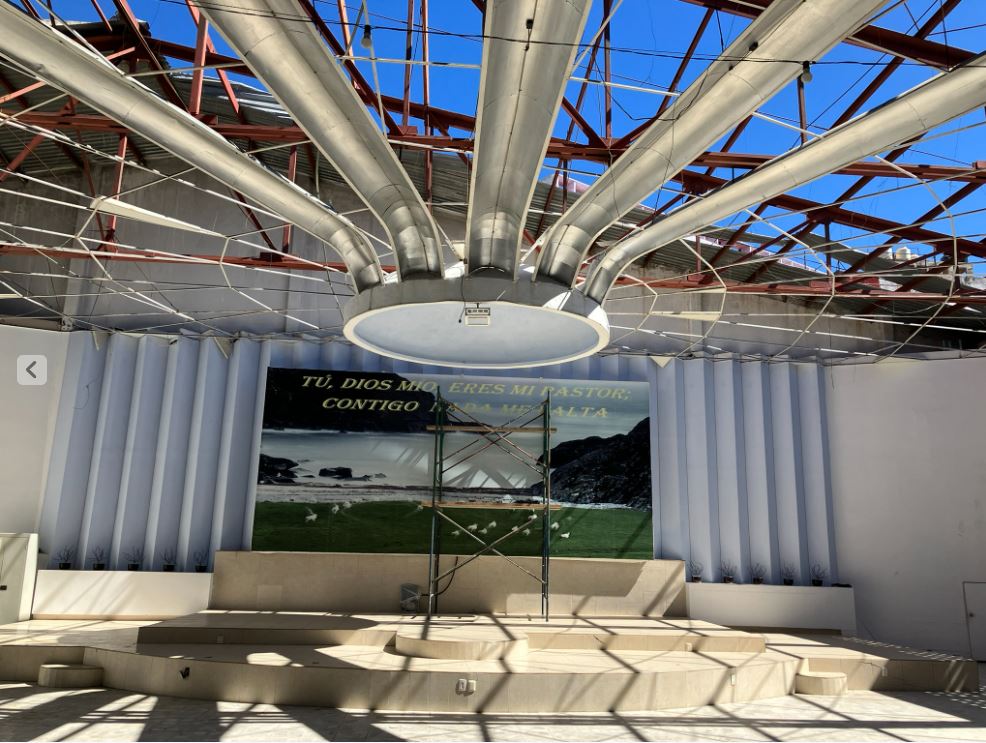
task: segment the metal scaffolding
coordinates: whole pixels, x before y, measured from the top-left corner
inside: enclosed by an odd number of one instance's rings
[[[504,424],[495,425],[482,422],[451,401],[444,399],[439,389],[436,395],[435,423],[427,428],[435,434],[431,507],[432,511],[427,598],[427,610],[429,617],[438,612],[438,598],[445,589],[438,589],[444,579],[451,580],[456,572],[480,556],[491,553],[504,559],[540,584],[542,615],[547,622],[549,615],[549,575],[551,524],[550,457],[551,446],[550,397],[525,409]],[[532,504],[496,504],[498,508],[530,509],[534,511],[527,521],[532,522],[537,518],[537,509],[541,509],[542,544],[540,577],[497,548],[507,540],[522,531],[517,526],[488,543],[473,531],[459,523],[444,510],[454,505],[445,500],[445,474],[492,447],[497,447],[538,474],[542,483],[539,500]],[[440,569],[442,522],[447,522],[479,544],[480,548],[442,573]],[[471,442],[449,453],[445,451],[446,436],[450,433],[463,433],[476,436]],[[540,453],[522,447],[511,438],[518,434],[539,434]]]

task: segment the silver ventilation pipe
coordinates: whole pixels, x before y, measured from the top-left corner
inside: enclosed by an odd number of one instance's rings
[[[592,0],[512,0],[486,3],[481,85],[477,109],[476,138],[467,226],[466,253],[469,273],[494,267],[512,278],[516,273],[523,228],[530,203]]]
[[[373,246],[353,225],[296,185],[269,170],[192,116],[161,99],[145,86],[124,74],[101,56],[85,48],[5,2],[0,2],[0,53],[41,80],[88,104],[193,166],[320,239],[341,255],[359,291],[382,283],[382,273]]]
[[[738,123],[758,109],[803,71],[803,63],[814,61],[864,23],[886,0],[775,0],[663,113],[608,170],[578,199],[542,239],[537,276],[572,285],[591,246],[603,231],[668,181]]]
[[[673,212],[654,224],[610,248],[603,256],[583,287],[587,296],[601,303],[620,273],[636,260],[661,247],[754,204],[770,199],[871,155],[888,150],[923,133],[986,104],[986,54],[981,54],[949,72],[943,73],[882,105],[830,131],[823,136],[762,166]]]
[[[402,278],[424,275],[442,276],[441,236],[434,220],[391,147],[376,125],[337,61],[329,55],[313,23],[299,21],[305,15],[297,0],[238,0],[234,5],[193,0],[236,52],[277,99],[383,225],[392,242]]]

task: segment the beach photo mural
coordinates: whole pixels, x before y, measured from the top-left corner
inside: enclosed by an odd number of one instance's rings
[[[431,518],[430,506],[435,434],[427,429],[434,424],[437,392],[486,425],[505,425],[551,394],[551,490],[552,504],[551,554],[555,556],[652,558],[648,387],[646,383],[275,369],[268,369],[252,548],[258,550],[428,553]],[[445,498],[448,515],[488,543],[517,528],[498,548],[510,555],[540,555],[542,510],[533,511],[540,498],[541,479],[538,474],[502,448],[481,443],[471,450],[484,449],[445,474]],[[442,553],[471,554],[479,544],[447,523],[442,530]],[[510,440],[539,457],[543,449],[540,433],[511,434]],[[476,434],[454,432],[445,434],[445,453],[450,454],[478,438]]]

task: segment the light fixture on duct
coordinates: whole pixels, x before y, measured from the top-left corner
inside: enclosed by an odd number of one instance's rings
[[[518,277],[496,270],[484,270],[464,276],[461,264],[448,268],[444,278],[414,278],[385,283],[358,293],[344,308],[344,335],[353,343],[378,354],[422,364],[470,368],[521,368],[564,363],[596,353],[609,342],[609,319],[599,303],[585,296],[579,288],[573,289],[552,281],[533,281],[533,267],[522,268]]]
[[[364,25],[363,32],[360,43],[363,48],[369,50],[373,47],[372,36],[372,26],[368,23]]]
[[[801,82],[806,84],[812,82],[813,78],[813,75],[811,71],[811,62],[805,60],[802,64],[802,71],[800,77]]]

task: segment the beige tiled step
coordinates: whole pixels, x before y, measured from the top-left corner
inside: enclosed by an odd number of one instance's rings
[[[802,671],[795,676],[795,690],[797,694],[834,696],[844,694],[848,689],[848,684],[846,674],[841,672]]]
[[[396,634],[395,649],[399,654],[411,657],[441,659],[478,660],[515,659],[528,657],[528,635],[519,631],[505,631],[498,627],[465,625],[448,627],[437,627],[426,625],[401,628]]]
[[[206,611],[193,615],[167,620],[139,629],[138,644],[313,645],[354,645],[381,647],[395,644],[397,631],[425,626],[440,628],[467,626],[492,628],[505,640],[518,633],[527,635],[530,649],[677,652],[723,652],[760,653],[765,651],[764,635],[736,630],[697,620],[641,617],[553,617],[546,623],[540,617],[475,615],[438,615],[432,619],[419,615],[351,615],[323,613],[237,611],[233,612]]]
[[[47,663],[40,666],[38,677],[38,685],[43,687],[66,688],[82,688],[101,687],[103,678],[103,669],[98,666],[78,664],[67,664]]]

